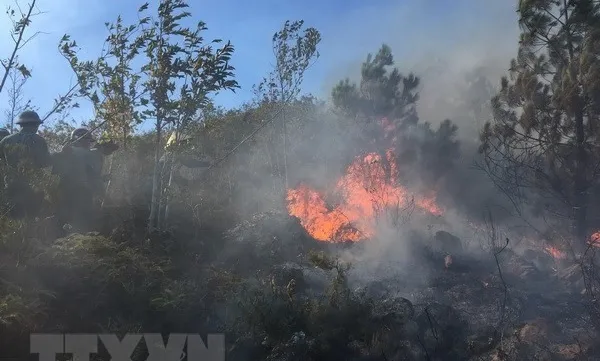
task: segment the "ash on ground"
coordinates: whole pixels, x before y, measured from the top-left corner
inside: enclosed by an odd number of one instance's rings
[[[303,301],[332,297],[332,289],[340,291],[340,284],[348,284],[347,296],[358,304],[369,305],[370,324],[362,326],[365,334],[370,327],[382,328],[374,333],[383,340],[393,334],[397,337],[393,347],[377,342],[355,340],[344,346],[355,351],[340,357],[355,360],[396,359],[417,360],[593,360],[597,350],[596,332],[590,319],[587,304],[581,293],[581,280],[570,273],[571,278],[564,276],[564,269],[542,251],[530,250],[523,255],[515,253],[508,247],[497,253],[472,252],[463,246],[461,239],[443,230],[431,235],[408,233],[380,244],[375,240],[352,244],[332,244],[312,240],[296,222],[281,214],[262,214],[228,232],[230,253],[220,261],[245,272],[261,275],[270,281],[262,284],[279,291],[283,300],[294,300],[287,313],[296,307],[309,307]],[[273,359],[292,360],[303,354],[309,360],[322,341],[326,327],[341,327],[340,323],[320,326],[318,333],[305,321],[297,322],[288,342],[278,343],[268,334],[260,347],[269,349]],[[320,268],[311,263],[309,254],[317,252],[331,256],[336,262]],[[336,267],[350,263],[350,268],[341,276]],[[251,254],[263,263],[253,263]],[[265,265],[265,256],[272,261]]]

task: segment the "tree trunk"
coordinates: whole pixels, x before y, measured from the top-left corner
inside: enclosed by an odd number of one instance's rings
[[[283,77],[280,68],[279,75],[279,81],[281,101],[280,103],[281,109],[282,126],[283,140],[283,175],[284,187],[283,192],[285,193],[289,187],[288,186],[288,177],[287,154],[287,135],[286,112],[286,105],[289,100],[287,92],[283,81]]]
[[[163,226],[166,226],[167,223],[169,218],[171,206],[170,208],[170,199],[167,199],[167,202],[166,202],[164,215]],[[169,190],[171,189],[173,180],[174,167],[172,163],[169,169],[169,178],[167,188]]]
[[[158,226],[159,198],[160,196],[160,156],[161,134],[161,121],[160,117],[157,117],[156,124],[155,154],[154,169],[153,176],[152,193],[152,197],[150,213],[148,224],[149,231],[155,230]]]
[[[163,170],[167,170],[169,175],[168,182],[166,187],[161,189],[163,193],[160,200],[161,203],[160,207],[159,220],[159,227],[164,228],[168,219],[170,211],[170,196],[169,192],[172,186],[175,164],[177,157],[179,149],[178,147],[180,143],[181,139],[181,133],[183,126],[182,124],[178,122],[175,127],[175,150],[171,149],[171,151],[166,153],[165,160]],[[167,174],[167,171],[163,171],[163,174]]]
[[[112,178],[113,167],[114,157],[115,156],[111,155],[110,158],[108,173],[109,174],[109,178],[105,187],[104,193],[102,196],[101,208],[105,208],[105,201],[111,186]]]
[[[27,13],[21,20],[20,22],[22,25],[19,29],[18,33],[14,42],[13,50],[11,55],[7,62],[3,62],[5,72],[0,82],[0,93],[1,93],[6,83],[6,81],[11,70],[15,64],[15,59],[17,58],[17,54],[18,50],[22,48],[24,42],[26,43],[29,40],[23,40],[23,36],[30,23],[31,16],[36,4],[36,0],[33,0],[29,5]]]
[[[127,148],[127,137],[128,133],[126,129],[124,127],[123,131],[123,135],[122,133],[123,139],[123,149],[126,150]]]
[[[576,163],[575,172],[573,182],[574,189],[573,200],[573,228],[574,238],[573,242],[576,253],[581,253],[585,250],[587,234],[587,194],[588,187],[586,173],[587,169],[587,153],[585,147],[584,100],[580,94],[576,99],[575,110],[576,108],[575,121],[575,141]],[[569,4],[567,0],[563,0],[564,20],[564,27],[566,34],[567,49],[569,54],[567,66],[572,79],[578,79],[578,75],[574,69],[575,53],[572,39],[571,24],[569,9]]]
[[[288,185],[288,173],[287,150],[287,134],[286,113],[285,104],[282,104],[283,109],[282,110],[282,120],[283,142],[283,153],[284,171],[283,169],[284,175],[284,192],[289,188]]]
[[[161,190],[163,190],[160,200],[159,226],[162,230],[165,227],[169,216],[170,208],[170,194],[169,192],[171,188],[173,180],[174,166],[174,161],[173,156],[166,156],[165,159],[164,169],[163,174],[169,174],[168,181],[166,187],[161,187]]]
[[[577,108],[577,112],[575,121],[576,159],[576,168],[574,176],[574,200],[573,204],[574,212],[574,242],[576,251],[582,251],[585,247],[587,235],[587,194],[588,186],[586,177],[587,159],[587,153],[585,147],[585,141],[583,107],[580,103]]]

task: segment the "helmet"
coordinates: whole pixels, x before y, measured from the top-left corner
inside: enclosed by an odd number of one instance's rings
[[[93,140],[93,136],[87,128],[78,128],[74,130],[73,130],[71,134],[70,140],[72,141],[85,140]]]
[[[34,124],[38,125],[42,123],[42,121],[38,114],[34,111],[24,111],[24,112],[20,114],[16,124],[23,125],[30,124]]]

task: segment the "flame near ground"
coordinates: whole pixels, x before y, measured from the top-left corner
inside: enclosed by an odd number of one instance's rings
[[[361,241],[374,237],[378,218],[386,210],[402,210],[413,206],[422,212],[441,217],[443,211],[436,201],[435,193],[427,195],[416,195],[400,184],[400,174],[392,146],[398,141],[394,133],[397,127],[385,117],[380,122],[387,142],[392,145],[384,154],[372,153],[356,157],[336,184],[332,193],[340,197],[338,204],[331,206],[327,204],[325,195],[304,183],[287,191],[287,208],[290,215],[298,218],[302,226],[314,239],[327,242]],[[546,252],[556,259],[567,259],[567,252],[556,245],[543,246]],[[600,231],[592,234],[587,241],[589,245],[600,248]]]
[[[383,158],[379,153],[370,153],[363,157],[357,157],[347,169],[345,175],[337,182],[334,193],[340,196],[341,201],[337,206],[328,207],[322,194],[306,185],[301,185],[296,188],[288,190],[287,197],[289,215],[299,218],[302,225],[311,236],[317,240],[333,242],[356,241],[367,239],[374,236],[377,217],[386,209],[401,209],[412,205],[421,210],[434,215],[442,215],[442,210],[436,203],[435,196],[424,197],[411,194],[406,188],[398,184],[399,173],[394,154],[392,150],[388,150]]]

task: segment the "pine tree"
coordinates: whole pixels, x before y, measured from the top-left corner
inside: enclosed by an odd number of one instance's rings
[[[385,159],[385,152],[393,146],[400,166],[404,166],[401,174],[414,179],[413,175],[407,174],[407,170],[414,170],[418,176],[415,178],[429,186],[433,186],[452,166],[458,155],[459,147],[456,137],[457,127],[449,120],[444,120],[435,131],[428,122],[421,122],[417,112],[419,78],[413,74],[403,75],[395,65],[391,48],[384,44],[375,56],[369,54],[361,69],[361,80],[359,85],[352,83],[347,79],[339,82],[332,92],[333,103],[342,116],[353,122],[348,128],[356,130],[352,144],[357,146],[356,153],[377,152]]]
[[[482,135],[481,151],[485,156],[485,167],[487,172],[501,189],[510,197],[519,212],[529,205],[541,209],[547,214],[560,215],[573,224],[572,234],[577,244],[582,245],[589,231],[588,219],[589,209],[588,198],[598,183],[598,143],[599,139],[598,120],[600,113],[600,61],[598,57],[600,49],[599,5],[593,0],[522,0],[519,5],[521,34],[517,58],[510,63],[509,78],[502,78],[500,92],[492,99],[493,119],[485,125]]]

